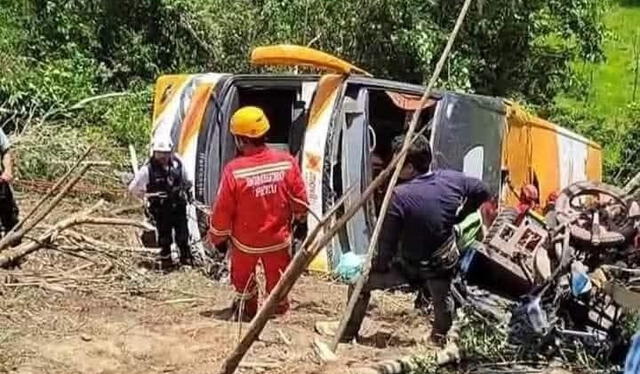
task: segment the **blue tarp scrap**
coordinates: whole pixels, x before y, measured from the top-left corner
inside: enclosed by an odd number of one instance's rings
[[[633,336],[631,344],[626,358],[624,374],[640,374],[640,331]]]

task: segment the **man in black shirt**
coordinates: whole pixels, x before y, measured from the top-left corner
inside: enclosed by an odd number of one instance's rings
[[[13,229],[19,223],[19,211],[13,194],[13,190],[11,184],[13,180],[13,154],[9,140],[5,133],[0,128],[0,237],[2,237],[2,232],[7,233]],[[11,244],[16,246],[20,241]]]
[[[173,151],[173,144],[167,140],[158,140],[153,143],[153,154],[147,163],[139,169],[129,187],[129,191],[135,196],[141,199],[147,199],[149,204],[149,212],[153,218],[156,227],[158,244],[161,248],[160,255],[160,267],[164,272],[173,269],[173,264],[171,256],[171,246],[174,240],[180,251],[180,265],[193,265],[193,258],[189,242],[189,231],[187,221],[187,206],[191,199],[192,182],[188,178],[186,171],[181,160]]]
[[[407,283],[411,284],[426,294],[431,294],[435,317],[431,336],[433,341],[441,342],[452,324],[454,309],[450,288],[454,268],[459,256],[455,243],[454,226],[491,197],[487,189],[480,180],[466,176],[462,173],[451,170],[429,171],[432,158],[429,142],[426,137],[420,136],[409,150],[399,178],[405,182],[395,187],[392,199],[386,215],[371,273],[350,319],[342,341],[349,341],[356,337],[366,312],[372,290],[393,288]],[[394,140],[394,151],[399,152],[404,139],[400,137]],[[398,242],[401,248],[398,254]]]

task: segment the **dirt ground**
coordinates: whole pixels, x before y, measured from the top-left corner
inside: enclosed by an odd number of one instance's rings
[[[88,252],[71,253],[48,249],[30,255],[20,268],[0,272],[0,373],[80,373],[84,374],[111,373],[210,373],[215,371],[247,325],[215,319],[211,312],[229,306],[232,296],[231,286],[211,280],[198,269],[183,269],[165,275],[137,267],[143,255],[123,250],[121,254],[102,256]],[[345,306],[346,286],[324,280],[319,276],[305,275],[295,287],[291,295],[292,309],[287,315],[271,321],[245,358],[239,372],[307,373],[323,371],[322,363],[313,346],[314,339],[331,340],[318,334],[314,328],[316,321],[337,321]],[[339,362],[331,365],[360,366],[368,362],[397,357],[428,348],[423,345],[429,329],[427,318],[413,309],[413,295],[376,293],[362,332],[374,341],[368,345],[353,344],[341,346],[338,352]],[[78,230],[92,237],[122,246],[135,245],[135,230],[99,227]],[[70,201],[48,220],[53,222],[79,208],[80,202]],[[35,198],[23,196],[23,211]]]

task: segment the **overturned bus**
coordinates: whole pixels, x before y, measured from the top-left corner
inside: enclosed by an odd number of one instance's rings
[[[261,107],[269,118],[272,126],[267,136],[269,146],[287,150],[299,160],[305,179],[311,208],[319,217],[328,210],[347,188],[356,187],[346,201],[346,207],[353,203],[374,177],[374,165],[383,166],[391,160],[391,141],[404,132],[413,113],[418,107],[424,87],[405,83],[374,78],[364,71],[333,56],[309,48],[287,45],[255,48],[250,59],[257,65],[310,66],[325,73],[321,75],[258,74],[250,75],[220,74],[168,75],[160,77],[155,85],[152,137],[171,137],[190,177],[194,182],[196,204],[189,207],[189,223],[194,243],[207,232],[206,212],[196,206],[209,206],[214,202],[222,168],[235,154],[235,144],[228,128],[231,115],[241,106],[252,105]],[[576,181],[601,179],[601,150],[598,145],[572,132],[527,113],[517,105],[503,99],[445,91],[432,93],[422,112],[418,127],[425,130],[434,150],[434,168],[454,168],[484,180],[500,204],[515,204],[519,188],[525,184],[536,184],[543,198]],[[345,228],[311,265],[312,270],[328,272],[334,268],[341,253],[351,251],[360,254],[367,250],[370,234],[377,218],[376,201],[373,197],[349,222]],[[318,222],[309,216],[308,225],[312,229]]]

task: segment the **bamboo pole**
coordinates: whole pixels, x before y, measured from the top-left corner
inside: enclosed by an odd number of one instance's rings
[[[10,249],[1,254],[0,255],[0,268],[8,267],[15,263],[21,258],[42,248],[49,246],[60,232],[70,227],[82,222],[82,220],[87,218],[86,216],[94,212],[102,207],[105,201],[100,201],[92,207],[61,221],[54,225],[43,234],[38,237],[37,240],[33,240],[18,247]]]
[[[224,374],[230,374],[234,373],[240,362],[252,344],[259,336],[275,309],[277,304],[287,295],[297,280],[320,250],[328,244],[336,234],[366,202],[374,192],[390,175],[393,169],[396,180],[409,147],[426,128],[426,126],[416,136],[412,137],[419,118],[419,112],[415,112],[413,119],[401,150],[390,163],[367,187],[358,200],[330,228],[328,232],[316,241],[308,238],[302,248],[294,257],[276,286],[272,291],[265,302],[251,322],[243,337],[223,363],[219,373]],[[471,0],[466,0],[464,4],[444,53],[436,68],[439,73],[434,74],[422,99],[420,108],[424,105],[446,60],[446,56],[450,51],[453,43],[470,5]],[[331,214],[323,218],[323,224],[330,219]],[[345,194],[341,200],[340,204],[344,203]],[[314,234],[318,234],[319,230],[314,230]]]
[[[72,167],[56,182],[36,204],[30,210],[20,221],[7,235],[9,235],[14,232],[21,228],[24,224],[53,194],[69,177],[80,165],[90,153],[93,147],[89,147],[80,157]]]
[[[4,236],[0,241],[0,251],[7,248],[10,244],[22,239],[28,232],[45,218],[62,200],[65,196],[83,177],[92,165],[89,163],[83,166],[79,173],[62,188],[49,204],[48,206],[37,213],[34,212],[35,217],[23,227],[15,232],[11,232]]]
[[[472,0],[466,0],[460,12],[455,25],[450,35],[445,48],[438,62],[425,91],[415,112],[411,121],[401,149],[400,159],[394,169],[394,172],[389,183],[383,200],[374,231],[371,237],[362,275],[360,276],[352,293],[333,340],[330,349],[335,352],[338,346],[357,301],[368,279],[373,259],[376,252],[378,239],[381,232],[385,216],[391,200],[392,193],[397,181],[406,157],[406,153],[413,141],[412,137],[418,124],[423,107],[429,98],[430,94],[438,79],[464,20],[471,4]]]
[[[139,164],[136,151],[134,146],[131,144],[129,144],[130,160],[131,165],[133,173],[135,174],[138,172],[139,168]]]

